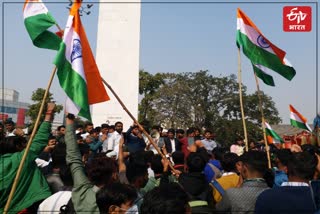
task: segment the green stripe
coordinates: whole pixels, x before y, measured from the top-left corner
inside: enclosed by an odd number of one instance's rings
[[[54,63],[58,69],[57,73],[60,85],[68,96],[76,105],[80,107],[80,111],[78,115],[82,116],[86,118],[91,122],[90,108],[88,102],[87,86],[85,81],[77,72],[72,69],[72,65],[70,63],[65,57],[65,53],[66,47],[65,43],[61,43],[59,52],[57,54]]]
[[[259,78],[266,84],[270,86],[275,86],[274,81],[272,76],[267,74],[257,67],[252,64],[253,68],[254,71]]]
[[[291,125],[302,129],[309,130],[305,124],[295,120],[291,119],[290,120]]]
[[[33,43],[36,47],[55,50],[59,50],[59,46],[62,40],[55,34],[49,31],[46,30],[57,23],[49,13],[47,14],[40,14],[26,18],[24,21],[25,26]]]
[[[290,80],[294,77],[296,73],[294,69],[294,68],[291,67],[283,64],[282,63],[276,55],[269,52],[251,42],[249,38],[238,30],[237,33],[237,39],[236,37],[238,47],[241,45],[243,49],[243,53],[250,59],[253,64],[257,64],[262,65],[276,72],[285,78],[289,80]]]
[[[281,142],[282,144],[284,142],[282,138],[273,130],[271,130],[267,128],[264,130],[266,130],[266,134],[270,136],[276,140]]]

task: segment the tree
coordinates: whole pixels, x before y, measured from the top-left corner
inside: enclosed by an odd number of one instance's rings
[[[233,142],[237,137],[243,136],[243,129],[242,125],[239,98],[238,83],[235,75],[213,77],[206,69],[201,71],[175,74],[171,73],[160,73],[152,75],[144,71],[140,75],[140,85],[141,89],[140,94],[144,96],[139,107],[139,114],[145,116],[140,118],[148,119],[152,125],[162,124],[167,128],[181,128],[185,129],[189,127],[194,126],[204,129],[213,129],[218,139],[229,144]],[[261,123],[261,114],[258,106],[259,102],[257,93],[251,94],[247,94],[245,85],[242,89],[249,139],[258,140],[262,138]],[[262,92],[263,107],[266,120],[273,124],[277,124],[282,121],[271,97]]]
[[[45,89],[39,88],[37,90],[33,91],[31,98],[31,100],[35,103],[31,105],[30,104],[29,109],[26,114],[28,116],[30,116],[32,122],[31,123],[29,127],[31,129],[33,129],[35,124],[36,118],[37,120],[38,113],[40,110],[41,103],[43,99],[43,97],[45,93]],[[45,103],[42,114],[41,113],[40,121],[43,121],[45,116],[48,101],[49,102],[54,102],[53,95],[53,94],[49,92],[47,97],[45,101]],[[55,111],[55,113],[60,113],[60,112],[63,108],[63,106],[61,105],[56,105],[54,109]]]

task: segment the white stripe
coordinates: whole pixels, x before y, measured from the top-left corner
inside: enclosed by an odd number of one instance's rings
[[[304,124],[304,120],[303,122],[300,117],[296,114],[294,112],[290,112],[290,118],[296,121]]]
[[[80,113],[81,108],[79,107],[67,96],[67,98],[65,102],[65,106],[66,112],[71,113],[75,115],[78,115],[79,111]]]
[[[258,46],[271,53],[276,55],[272,48],[271,47],[267,48],[264,48],[259,45],[257,41],[258,41],[258,38],[260,35],[254,28],[249,25],[246,25],[243,20],[242,18],[237,18],[237,30],[240,30],[240,32],[246,35],[251,41],[253,43],[257,46]],[[283,63],[288,66],[293,67],[289,61],[288,59],[284,58],[284,62]]]
[[[272,130],[273,130],[270,125],[266,122],[265,121],[265,125],[267,129]]]
[[[240,30],[240,32],[246,35],[251,41],[253,43],[257,46],[258,46],[269,52],[273,54],[275,54],[271,47],[265,48],[261,47],[258,43],[258,38],[260,35],[254,28],[250,26],[245,24],[242,18],[237,18],[237,30]]]
[[[264,73],[265,74],[270,75],[268,76],[272,76],[273,73],[274,75],[274,71],[273,71],[270,69],[262,65],[258,64],[255,64],[253,65],[260,69],[260,71]]]
[[[71,62],[71,56],[75,39],[80,40],[80,38],[78,34],[76,33],[72,27],[73,20],[74,16],[69,16],[66,27],[64,32],[64,36],[63,41],[66,45],[66,49],[65,56],[66,58],[72,66],[73,70],[77,72],[84,80],[86,82],[83,65],[83,58],[81,57],[77,58]]]
[[[37,1],[39,2],[31,2],[29,1],[26,5],[23,12],[24,19],[25,19],[32,16],[36,16],[36,15],[48,13],[48,9],[46,7],[42,2],[41,0]]]

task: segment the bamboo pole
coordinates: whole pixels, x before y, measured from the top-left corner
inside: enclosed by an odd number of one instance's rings
[[[239,90],[240,102],[241,112],[243,127],[244,131],[245,143],[245,148],[247,152],[248,150],[248,141],[246,125],[245,120],[244,110],[243,106],[242,91],[242,83],[241,66],[241,61],[240,52],[240,48],[238,48],[238,76]]]
[[[263,139],[264,137],[265,146],[267,154],[268,164],[269,169],[271,169],[271,163],[269,147],[267,141],[266,133],[265,128],[266,128],[265,125],[265,121],[263,109],[262,104],[261,92],[260,90],[259,83],[256,73],[254,72],[255,79],[256,83],[258,96],[259,102],[259,109],[261,113],[262,119]]]
[[[17,187],[22,170],[27,156],[32,143],[32,141],[34,137],[38,127],[40,119],[45,103],[45,101],[47,97],[55,74],[57,69],[56,65],[53,70],[44,95],[38,114],[33,130],[29,139],[22,158],[16,175],[7,201],[4,210],[4,214],[7,214],[12,200]]]
[[[157,145],[156,145],[151,137],[146,131],[139,123],[131,113],[126,107],[119,97],[108,83],[101,77],[103,83],[105,84],[115,97],[123,108],[128,114],[134,122],[135,123],[136,123],[148,139],[151,144],[153,145],[156,150],[162,157],[162,158],[166,158],[166,157],[161,151]],[[169,167],[174,171],[176,171],[173,167],[170,161],[169,163]]]

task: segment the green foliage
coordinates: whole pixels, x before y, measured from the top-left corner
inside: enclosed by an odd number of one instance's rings
[[[139,122],[147,122],[152,125],[162,124],[165,128],[181,128],[185,129],[192,126],[204,129],[213,129],[219,142],[229,144],[233,143],[237,137],[243,137],[243,130],[240,107],[238,83],[235,75],[225,76],[213,76],[206,70],[202,70],[193,73],[189,72],[176,74],[172,73],[158,73],[154,75],[142,70],[140,73],[140,82],[139,93],[144,96],[139,105]],[[262,138],[261,123],[261,114],[259,108],[259,101],[257,93],[251,94],[247,94],[245,85],[242,89],[248,136],[249,140],[259,140]],[[267,121],[272,124],[277,124],[281,121],[279,114],[271,97],[262,92],[263,108],[265,117]]]
[[[35,123],[39,112],[40,110],[41,103],[43,99],[45,93],[45,89],[39,88],[37,90],[33,91],[31,98],[31,100],[35,103],[29,106],[29,110],[27,111],[26,115],[30,117],[32,122],[31,123],[29,127],[31,129],[33,129]],[[47,98],[46,96],[45,104],[43,110],[41,114],[40,121],[41,122],[43,121],[45,116],[45,112],[47,111],[47,103],[50,102],[54,102],[53,95],[53,94],[49,92]],[[55,113],[60,113],[60,112],[63,108],[63,106],[61,105],[56,105],[54,111],[55,109]]]

